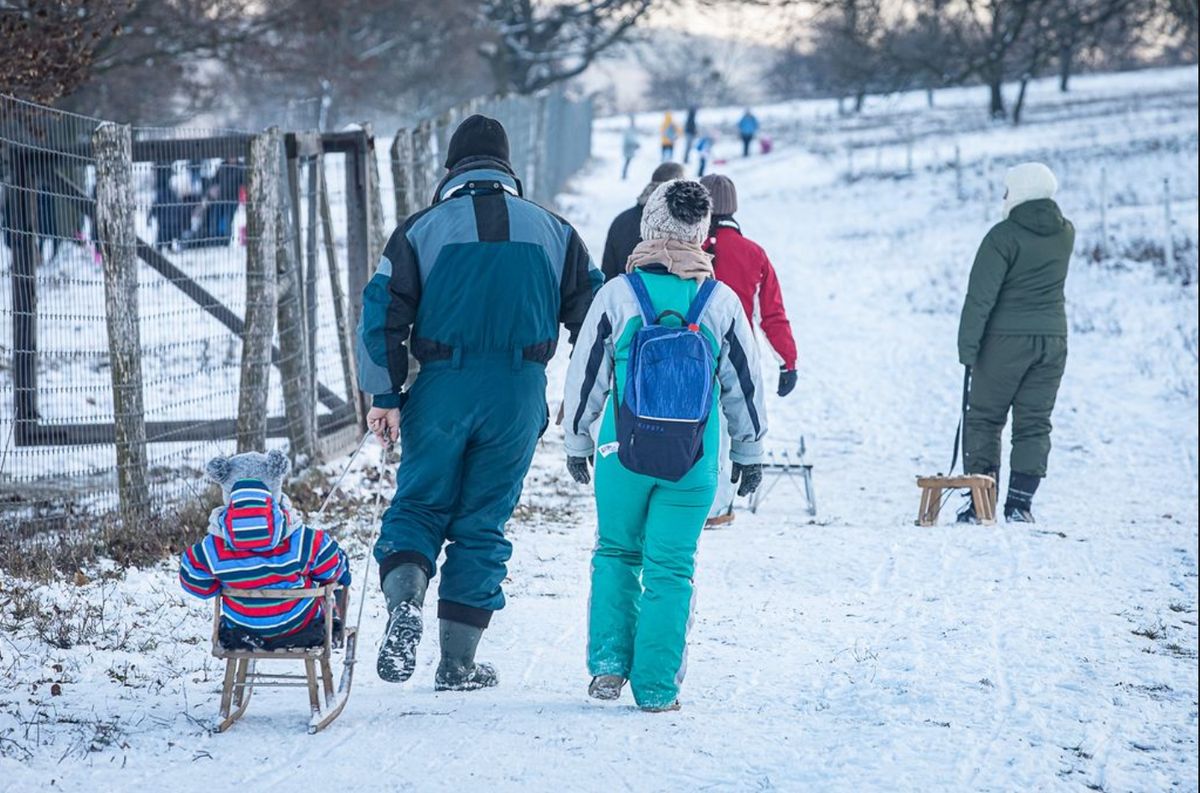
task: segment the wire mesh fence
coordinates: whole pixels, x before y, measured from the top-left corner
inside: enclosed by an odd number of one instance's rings
[[[547,203],[590,156],[591,104],[551,92],[539,96],[477,100],[397,132],[386,168],[369,127],[332,133],[125,127],[0,96],[0,529],[32,536],[48,529],[77,530],[98,515],[129,523],[192,499],[200,501],[203,463],[215,454],[284,443],[299,461],[328,453],[357,435],[365,412],[355,381],[352,338],[364,286],[392,225],[430,201],[453,127],[473,111],[499,118],[508,130],[513,164],[530,197]]]

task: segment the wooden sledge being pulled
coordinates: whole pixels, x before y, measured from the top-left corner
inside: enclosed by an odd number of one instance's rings
[[[308,733],[316,733],[334,721],[345,707],[350,692],[355,661],[357,628],[345,624],[348,613],[348,596],[342,604],[343,620],[335,627],[336,592],[343,588],[336,583],[319,587],[288,590],[223,588],[220,594],[249,599],[296,600],[322,598],[325,633],[322,645],[269,650],[251,650],[229,649],[222,645],[219,638],[223,597],[215,598],[212,637],[213,656],[226,661],[218,723],[213,732],[224,732],[244,715],[255,687],[302,687],[307,689],[311,711]],[[299,660],[304,662],[305,674],[278,674],[257,672],[256,661]],[[335,690],[331,661],[334,649],[344,649],[339,683]],[[320,702],[323,688],[324,708]]]

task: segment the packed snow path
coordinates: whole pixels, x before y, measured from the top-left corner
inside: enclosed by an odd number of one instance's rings
[[[205,735],[220,684],[206,647],[206,609],[175,594],[169,569],[132,574],[127,585],[173,617],[171,637],[200,636],[198,645],[167,642],[137,660],[143,681],[132,693],[103,672],[120,654],[59,653],[80,681],[56,701],[59,712],[119,718],[122,743],[87,752],[62,738],[27,761],[0,760],[0,790],[207,790],[232,784],[263,790],[1195,790],[1197,786],[1197,500],[1196,289],[1140,271],[1115,272],[1077,257],[1069,285],[1073,331],[1068,369],[1056,412],[1051,471],[1036,502],[1037,526],[956,527],[948,504],[941,527],[917,529],[915,474],[944,470],[949,457],[961,377],[954,350],[957,310],[975,245],[999,214],[999,188],[990,206],[977,164],[992,151],[1011,156],[1075,146],[1059,199],[1080,230],[1081,251],[1098,222],[1090,191],[1100,163],[1135,192],[1159,189],[1164,175],[1185,179],[1176,213],[1196,240],[1196,70],[1132,78],[1078,80],[1072,101],[1152,89],[1176,93],[1163,110],[1112,102],[1124,115],[1077,119],[1046,90],[1034,94],[1026,130],[983,127],[960,140],[971,170],[966,201],[957,200],[953,169],[926,170],[935,146],[945,158],[954,142],[934,135],[918,143],[915,177],[844,180],[845,157],[820,148],[841,133],[824,102],[781,107],[760,115],[777,129],[775,154],[715,166],[737,180],[744,231],[765,246],[779,270],[801,353],[801,385],[788,400],[770,400],[771,448],[792,448],[804,433],[815,470],[820,516],[810,523],[798,492],[782,483],[757,516],[742,512],[731,527],[703,535],[697,574],[698,601],[680,713],[653,715],[587,698],[584,653],[588,557],[595,525],[590,493],[565,479],[559,434],[548,434],[510,530],[515,546],[507,608],[494,621],[479,655],[499,667],[501,687],[471,695],[433,693],[437,622],[430,606],[417,674],[403,686],[386,685],[374,676],[373,661],[385,615],[372,573],[355,691],[344,715],[325,734],[306,736],[302,694],[259,691],[246,718],[228,735]],[[657,157],[649,135],[627,183],[618,180],[619,122],[597,128],[597,162],[563,204],[598,258],[608,221],[636,195]],[[947,93],[945,114],[975,118],[979,96]],[[1142,140],[1178,139],[1174,151],[1139,145]],[[1125,232],[1152,223],[1130,209]],[[883,135],[895,104],[875,108]],[[716,157],[732,156],[736,146],[726,133]]]

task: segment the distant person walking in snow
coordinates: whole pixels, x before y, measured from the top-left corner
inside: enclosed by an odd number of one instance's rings
[[[730,287],[739,298],[747,320],[753,324],[757,308],[761,328],[780,363],[777,393],[781,398],[790,394],[797,384],[797,347],[786,311],[778,277],[766,253],[760,246],[743,235],[741,228],[734,216],[738,209],[736,186],[729,177],[712,173],[700,180],[712,196],[713,212],[711,226],[703,248],[714,256],[714,277]],[[728,476],[720,476],[716,498],[709,516],[709,525],[714,526],[732,522],[734,490],[727,481]],[[723,466],[728,455],[722,454]]]
[[[685,144],[684,157],[684,164],[688,164],[691,150],[695,143],[698,132],[697,115],[697,108],[694,106],[690,106],[687,111],[684,127]]]
[[[667,111],[664,115],[663,120],[660,126],[660,130],[662,153],[661,159],[665,162],[673,159],[675,145],[680,135],[680,131],[679,127],[674,120],[671,112]]]
[[[389,617],[377,663],[378,675],[391,683],[406,680],[413,674],[427,586],[445,550],[439,592],[441,658],[434,681],[437,690],[472,690],[498,684],[494,668],[475,661],[476,647],[494,612],[506,604],[502,587],[512,546],[504,535],[537,443],[548,422],[545,366],[554,354],[562,323],[575,338],[601,280],[577,232],[565,221],[522,197],[522,188],[510,164],[508,138],[499,121],[476,114],[463,121],[449,141],[445,163],[448,172],[436,189],[431,207],[412,215],[393,233],[364,292],[358,342],[359,386],[374,399],[366,423],[383,440],[401,439],[402,453],[393,501],[385,513],[375,550]],[[414,384],[405,392],[409,349],[422,365]]]
[[[612,222],[608,231],[601,265],[605,281],[609,281],[624,273],[627,261],[637,244],[642,241],[640,229],[644,206],[651,195],[659,185],[670,180],[682,178],[685,174],[682,165],[672,162],[659,164],[654,171],[650,181],[641,192],[634,206],[622,211]]]
[[[703,177],[706,171],[709,159],[711,155],[714,141],[710,132],[706,131],[697,141],[695,145],[698,157],[698,177]]]
[[[968,369],[970,388],[963,436],[965,473],[999,476],[1002,432],[1011,409],[1013,423],[1009,486],[1004,508],[1006,520],[1032,523],[1031,502],[1046,471],[1051,444],[1051,416],[1068,355],[1064,287],[1076,232],[1053,199],[1059,185],[1049,167],[1033,161],[1011,168],[1005,177],[1004,218],[985,235],[972,267],[958,332],[959,361]],[[973,503],[958,512],[959,522],[978,522]]]
[[[676,710],[685,666],[687,632],[692,616],[696,546],[716,490],[721,426],[716,415],[723,410],[732,442],[733,477],[741,483],[740,493],[751,494],[761,482],[761,443],[766,431],[758,359],[752,331],[734,292],[712,278],[711,258],[700,247],[710,224],[710,199],[702,184],[678,179],[658,187],[647,203],[641,229],[644,238],[627,263],[628,275],[604,285],[592,304],[568,369],[565,399],[567,468],[577,483],[588,484],[595,466],[598,527],[592,565],[587,650],[591,697],[613,701],[628,680],[639,708],[654,712]],[[591,434],[598,422],[598,442]]]
[[[640,147],[634,114],[629,114],[629,124],[624,131],[622,141],[622,152],[624,160],[622,171],[622,181],[626,180],[628,176],[628,171],[631,163],[637,152]]]
[[[743,115],[738,122],[738,130],[742,140],[743,146],[743,157],[749,157],[751,144],[759,130],[759,121],[750,109],[746,109]]]

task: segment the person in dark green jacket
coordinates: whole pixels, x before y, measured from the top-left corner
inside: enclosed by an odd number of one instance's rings
[[[1054,201],[1058,181],[1048,167],[1040,163],[1025,163],[1008,170],[1003,220],[987,233],[974,260],[959,327],[958,344],[960,362],[969,369],[970,387],[963,439],[965,473],[992,475],[998,482],[1001,454],[1001,434],[1011,409],[1013,424],[1010,481],[1003,513],[1008,521],[1034,522],[1030,503],[1046,471],[1050,447],[1051,417],[1067,357],[1067,329],[1064,288],[1076,232]],[[972,503],[957,515],[961,523],[978,521]]]

